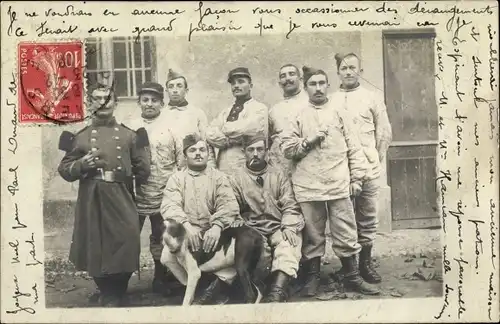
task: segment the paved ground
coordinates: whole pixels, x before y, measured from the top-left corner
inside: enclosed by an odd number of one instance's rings
[[[442,295],[442,273],[439,230],[402,230],[387,234],[378,234],[376,248],[374,254],[379,273],[383,276],[384,281],[380,286],[382,293],[378,298],[404,298],[437,297]],[[47,307],[88,307],[88,296],[95,291],[95,283],[84,272],[76,272],[67,260],[68,249],[71,238],[71,229],[66,229],[46,234],[45,240],[46,258],[46,293]],[[154,294],[149,290],[152,278],[152,263],[148,249],[148,234],[150,230],[146,222],[142,235],[142,247],[140,280],[136,273],[130,281],[129,292],[131,306],[148,306],[177,305],[181,304],[183,293],[181,288],[177,292],[177,296],[168,298]],[[315,297],[307,299],[296,295],[292,297],[291,302],[305,300],[317,301],[324,300],[369,298],[353,293],[339,291],[338,286],[328,275],[340,268],[340,264],[329,248],[323,261],[321,293]]]

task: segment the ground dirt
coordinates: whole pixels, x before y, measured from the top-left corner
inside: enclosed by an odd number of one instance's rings
[[[438,297],[442,295],[441,259],[439,255],[410,255],[402,256],[385,257],[375,260],[377,270],[385,280],[380,284],[381,296],[370,297],[350,292],[344,292],[340,286],[329,275],[335,270],[339,269],[340,265],[337,261],[322,266],[322,283],[320,291],[316,297],[300,297],[298,293],[291,297],[290,302],[344,299],[389,298],[409,298]],[[67,261],[57,258],[46,263],[46,299],[47,307],[62,307],[67,308],[92,306],[88,299],[96,290],[93,280],[84,273],[75,271]],[[140,273],[140,277],[135,273],[131,279],[129,286],[129,299],[130,307],[139,306],[181,305],[183,294],[182,286],[174,290],[174,297],[165,297],[151,292],[152,269],[146,265]]]
[[[345,292],[331,279],[329,275],[340,268],[340,263],[333,253],[329,237],[327,237],[327,247],[322,268],[322,282],[321,289],[316,297],[305,298],[295,294],[291,297],[290,302],[301,301],[315,301],[341,299],[380,298],[410,298],[437,297],[442,295],[442,265],[439,230],[423,229],[425,230],[400,230],[385,234],[380,232],[377,236],[375,248],[373,252],[378,271],[384,279],[380,286],[381,296],[369,297],[349,292]],[[46,298],[47,307],[90,307],[89,298],[96,290],[94,281],[84,272],[77,272],[68,260],[68,252],[71,240],[72,228],[68,226],[54,231],[46,231],[45,238],[45,264]],[[174,297],[165,297],[151,292],[151,284],[153,273],[153,263],[149,251],[149,241],[150,225],[147,221],[141,234],[141,265],[140,278],[136,272],[132,277],[129,283],[129,296],[130,306],[147,306],[180,305],[183,297],[183,287],[174,288]]]

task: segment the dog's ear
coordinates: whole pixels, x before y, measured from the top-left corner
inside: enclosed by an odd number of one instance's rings
[[[174,238],[179,238],[183,239],[185,237],[186,231],[183,225],[180,223],[176,221],[172,220],[168,220],[165,222],[168,222],[167,230],[170,236]]]

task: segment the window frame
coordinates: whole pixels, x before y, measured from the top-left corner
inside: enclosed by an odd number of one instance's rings
[[[97,74],[98,79],[100,74],[110,73],[107,81],[111,84],[115,77],[116,72],[126,72],[127,91],[127,95],[118,95],[118,100],[137,100],[137,91],[140,84],[136,84],[136,72],[141,70],[142,82],[145,82],[146,76],[146,72],[150,71],[151,77],[151,81],[156,80],[157,76],[156,43],[156,38],[153,36],[145,36],[141,37],[140,48],[141,52],[140,56],[141,62],[141,66],[135,67],[135,60],[131,54],[134,54],[134,46],[135,38],[130,37],[117,37],[103,38],[97,37],[87,38],[85,41],[86,44],[94,44],[96,47],[96,53],[100,54],[96,56],[96,69],[86,69],[85,74]],[[114,68],[115,58],[113,47],[115,43],[125,44],[125,68]],[[151,63],[150,67],[145,67],[145,41],[149,41],[150,47]]]

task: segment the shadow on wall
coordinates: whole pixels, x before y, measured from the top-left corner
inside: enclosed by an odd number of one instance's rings
[[[222,109],[228,109],[232,104],[232,98],[227,80],[227,74],[233,67],[244,66],[249,68],[253,78],[253,97],[270,107],[282,99],[282,94],[278,84],[278,70],[283,64],[292,63],[300,67],[307,65],[323,69],[328,73],[332,92],[338,85],[334,55],[338,52],[354,51],[360,54],[361,48],[361,36],[359,32],[340,32],[336,33],[312,33],[296,34],[291,41],[280,35],[271,35],[267,36],[249,35],[228,36],[218,35],[198,37],[190,43],[184,38],[156,38],[157,80],[164,85],[169,68],[175,69],[183,73],[187,78],[190,90],[187,98],[191,105],[197,106],[205,111],[210,122]],[[76,200],[78,184],[65,182],[57,173],[57,166],[64,154],[57,149],[59,136],[63,130],[78,131],[83,125],[43,128],[43,175],[45,200]],[[132,118],[138,118],[139,114],[136,99],[122,99],[119,103],[116,113],[118,121],[126,124]],[[365,72],[369,67],[365,67]]]

